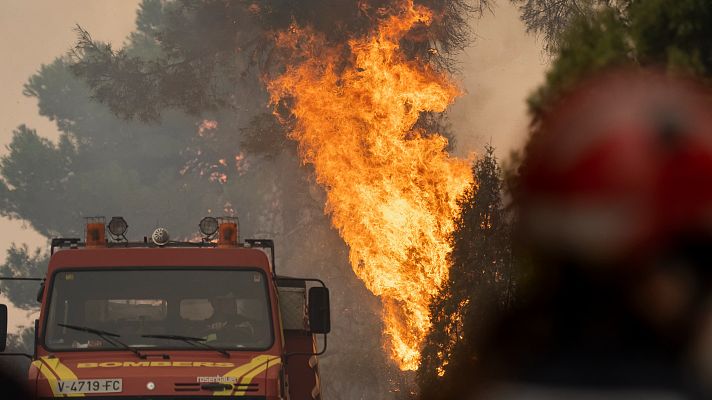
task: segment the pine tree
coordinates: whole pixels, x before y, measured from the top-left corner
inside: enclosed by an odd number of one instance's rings
[[[589,0],[589,7],[580,13],[571,12],[564,25],[551,27],[544,23],[555,16],[527,19],[526,10],[533,15],[542,16],[544,12],[555,13],[557,9],[554,5],[571,8],[580,2],[565,0],[527,0],[522,7],[524,21],[531,31],[543,34],[552,42],[553,61],[547,73],[546,80],[529,99],[529,110],[532,117],[532,126],[536,132],[538,120],[559,97],[582,79],[601,71],[615,67],[651,67],[666,70],[674,74],[697,77],[708,83],[712,75],[712,45],[709,38],[712,33],[712,7],[708,0],[681,0],[677,1],[659,0],[636,1],[630,0]],[[547,29],[552,31],[549,39]],[[535,8],[524,9],[527,5]]]
[[[511,276],[512,260],[509,219],[504,207],[502,197],[503,182],[501,170],[494,155],[494,147],[487,146],[483,157],[476,161],[473,167],[474,182],[458,201],[461,211],[456,220],[456,228],[451,237],[452,249],[450,256],[451,267],[448,280],[431,304],[431,318],[432,326],[423,349],[421,363],[418,373],[418,381],[423,399],[456,398],[459,376],[455,371],[471,370],[477,355],[476,345],[480,332],[486,325],[490,315],[508,306],[512,299],[512,281]]]

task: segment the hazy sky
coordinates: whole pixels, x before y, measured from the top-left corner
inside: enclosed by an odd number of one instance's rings
[[[482,144],[492,141],[500,155],[507,155],[510,149],[520,146],[526,133],[525,97],[542,81],[546,62],[540,45],[534,37],[526,34],[515,9],[506,1],[502,0],[493,12],[472,23],[477,39],[463,55],[462,74],[456,78],[464,91],[451,110],[453,126],[457,134],[457,153],[463,155],[472,151],[481,152]],[[96,40],[113,42],[115,48],[120,47],[124,39],[133,28],[138,0],[0,0],[0,54],[4,55],[0,68],[0,144],[0,154],[6,154],[6,145],[10,143],[13,129],[23,123],[54,140],[58,134],[54,123],[38,115],[36,101],[22,95],[23,83],[45,63],[51,63],[54,58],[67,52],[75,40],[74,26],[78,24],[87,29]],[[12,242],[27,243],[32,247],[46,245],[44,239],[30,229],[24,229],[22,222],[0,219],[0,260],[4,259],[6,250]],[[11,321],[30,321],[23,313],[15,310],[11,314]]]
[[[12,131],[19,125],[24,123],[46,137],[56,138],[58,134],[54,123],[38,115],[36,101],[22,95],[23,85],[42,65],[52,62],[56,57],[64,54],[70,49],[76,36],[72,28],[77,24],[89,30],[95,39],[114,43],[118,47],[133,28],[138,0],[0,0],[0,53],[4,55],[0,65],[0,153],[4,155],[12,137]],[[45,246],[45,239],[30,229],[23,229],[23,223],[0,218],[0,260],[4,260],[6,251],[12,242],[27,243],[32,247]],[[13,325],[18,321],[29,321],[22,311],[11,310],[10,320]],[[0,301],[5,301],[0,295]]]
[[[542,51],[541,44],[534,36],[526,33],[524,25],[519,19],[518,10],[507,1],[499,1],[499,6],[494,6],[491,13],[485,14],[482,19],[473,21],[472,26],[476,37],[474,42],[461,57],[462,65],[462,72],[458,78],[461,87],[465,92],[450,109],[450,116],[457,135],[456,153],[461,156],[473,151],[481,154],[483,145],[491,141],[500,157],[508,155],[511,149],[519,148],[526,137],[528,121],[525,101],[529,94],[543,81],[548,59]]]

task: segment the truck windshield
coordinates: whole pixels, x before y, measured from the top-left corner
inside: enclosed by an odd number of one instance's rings
[[[54,275],[48,312],[46,317],[45,344],[49,350],[70,350],[89,349],[116,350],[116,345],[98,335],[64,326],[71,325],[114,333],[131,348],[196,349],[195,342],[167,339],[169,335],[196,338],[211,347],[227,350],[267,349],[272,345],[273,338],[266,278],[260,270],[216,269],[196,268],[192,269],[113,269],[58,272]]]

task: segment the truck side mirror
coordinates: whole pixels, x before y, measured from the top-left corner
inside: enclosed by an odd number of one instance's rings
[[[8,310],[6,304],[0,304],[0,352],[5,351],[7,343],[8,329]]]
[[[45,288],[45,283],[46,282],[42,281],[38,290],[36,298],[38,300],[36,301],[41,303]]]
[[[313,333],[326,334],[330,332],[330,314],[329,291],[327,287],[313,287],[309,289],[308,298],[308,311],[310,331]]]

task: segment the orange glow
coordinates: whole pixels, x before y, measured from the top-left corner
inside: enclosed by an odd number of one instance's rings
[[[406,60],[399,47],[399,40],[414,26],[431,22],[430,10],[404,0],[401,10],[382,22],[370,36],[349,40],[348,47],[350,57],[345,64],[343,48],[327,45],[323,37],[307,28],[293,27],[277,36],[277,45],[291,54],[293,61],[282,75],[268,82],[272,103],[280,117],[292,120],[290,137],[298,142],[302,161],[313,165],[318,183],[325,188],[327,195],[326,211],[350,250],[350,262],[356,275],[382,300],[386,347],[394,361],[403,370],[416,370],[420,356],[420,347],[429,327],[429,301],[447,277],[449,244],[447,238],[454,228],[453,219],[457,212],[456,199],[472,180],[468,161],[451,158],[446,151],[447,139],[436,133],[415,129],[414,125],[423,111],[443,112],[459,93],[454,84],[445,76],[422,62]]]
[[[208,135],[209,132],[214,130],[216,129],[218,125],[217,121],[213,120],[203,120],[198,127],[198,135],[201,137]]]

